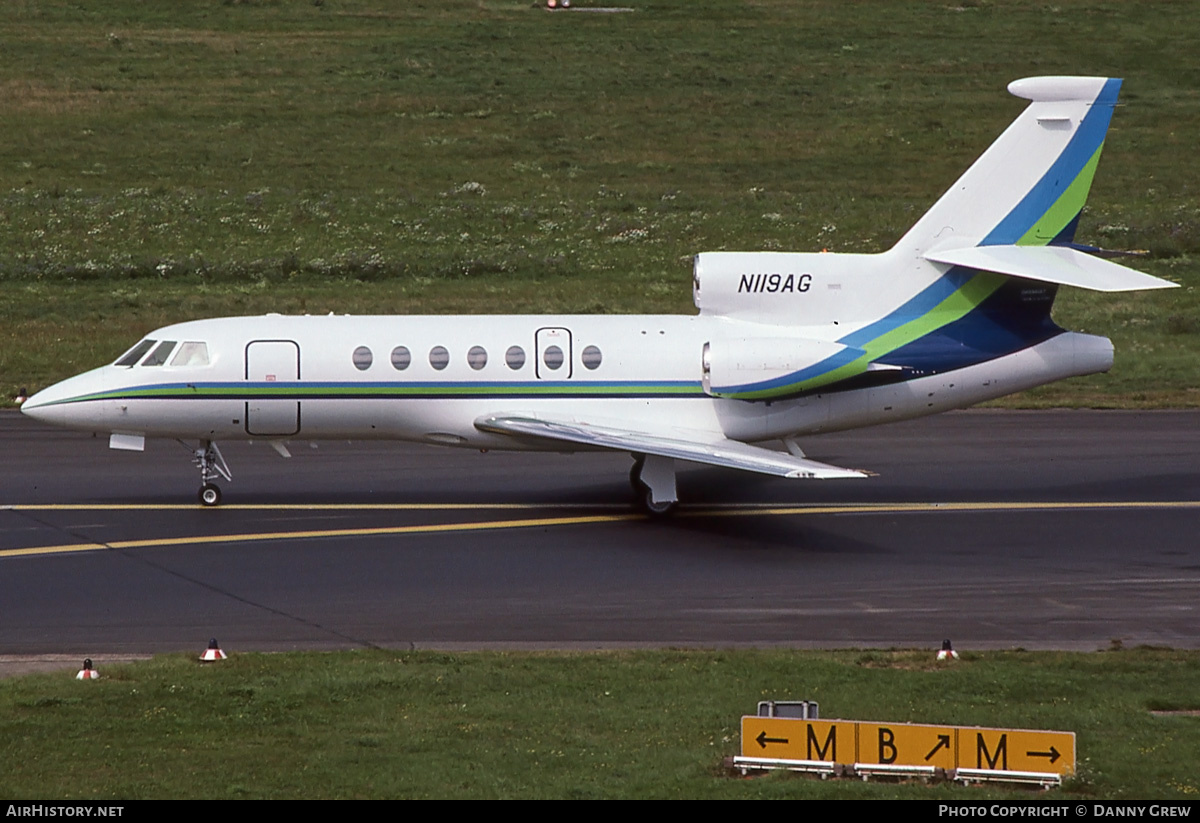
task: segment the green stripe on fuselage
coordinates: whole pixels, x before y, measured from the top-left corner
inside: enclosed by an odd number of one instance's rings
[[[47,405],[121,399],[245,399],[250,397],[268,399],[297,399],[336,398],[359,399],[418,397],[429,398],[472,398],[561,395],[588,397],[657,396],[667,397],[698,396],[703,395],[699,381],[693,384],[664,385],[651,383],[643,384],[631,383],[618,385],[598,383],[487,385],[398,384],[382,386],[338,385],[299,382],[269,386],[204,386],[133,387],[64,399]]]

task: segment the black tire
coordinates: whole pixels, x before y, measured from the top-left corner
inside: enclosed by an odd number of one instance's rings
[[[221,501],[221,492],[218,486],[212,483],[206,483],[200,489],[198,493],[198,498],[201,505],[207,507],[214,507],[220,505]]]
[[[677,507],[677,501],[654,501],[652,492],[649,488],[642,486],[640,499],[641,507],[651,518],[663,518],[671,516]]]

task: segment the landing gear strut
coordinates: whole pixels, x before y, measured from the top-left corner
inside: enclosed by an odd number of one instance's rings
[[[677,506],[678,499],[676,491],[674,459],[653,455],[642,455],[634,453],[634,463],[630,475],[630,480],[641,508],[652,517],[663,517],[672,513]]]
[[[193,451],[193,463],[200,469],[202,485],[198,493],[198,498],[201,505],[209,507],[220,505],[221,500],[221,490],[213,481],[221,477],[228,482],[232,480],[231,473],[215,441],[202,440],[199,447]]]

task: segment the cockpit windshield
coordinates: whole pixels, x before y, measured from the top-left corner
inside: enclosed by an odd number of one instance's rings
[[[154,346],[157,341],[150,339],[144,339],[136,345],[113,364],[119,366],[132,367]]]
[[[183,343],[171,361],[170,366],[206,366],[210,364],[206,342],[189,341]]]
[[[176,341],[162,341],[140,365],[145,366],[161,366],[166,362],[171,352],[176,347]]]
[[[144,339],[119,358],[113,365],[117,366],[130,367],[137,365],[148,367],[162,366],[169,361],[170,367],[207,366],[211,363],[206,342],[198,341],[187,341],[179,344],[176,352],[177,341],[159,341],[152,339]]]

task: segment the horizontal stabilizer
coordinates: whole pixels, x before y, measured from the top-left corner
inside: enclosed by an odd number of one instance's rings
[[[1090,255],[1072,248],[1060,246],[985,245],[947,250],[936,250],[925,253],[924,258],[934,262],[992,272],[1050,283],[1106,292],[1134,291],[1177,287],[1177,284]]]
[[[697,431],[695,440],[689,438],[686,431],[674,430],[671,435],[642,432],[578,422],[519,416],[492,415],[475,420],[475,427],[482,431],[539,440],[571,443],[588,447],[647,454],[789,478],[822,479],[869,477],[866,472],[842,468]]]

